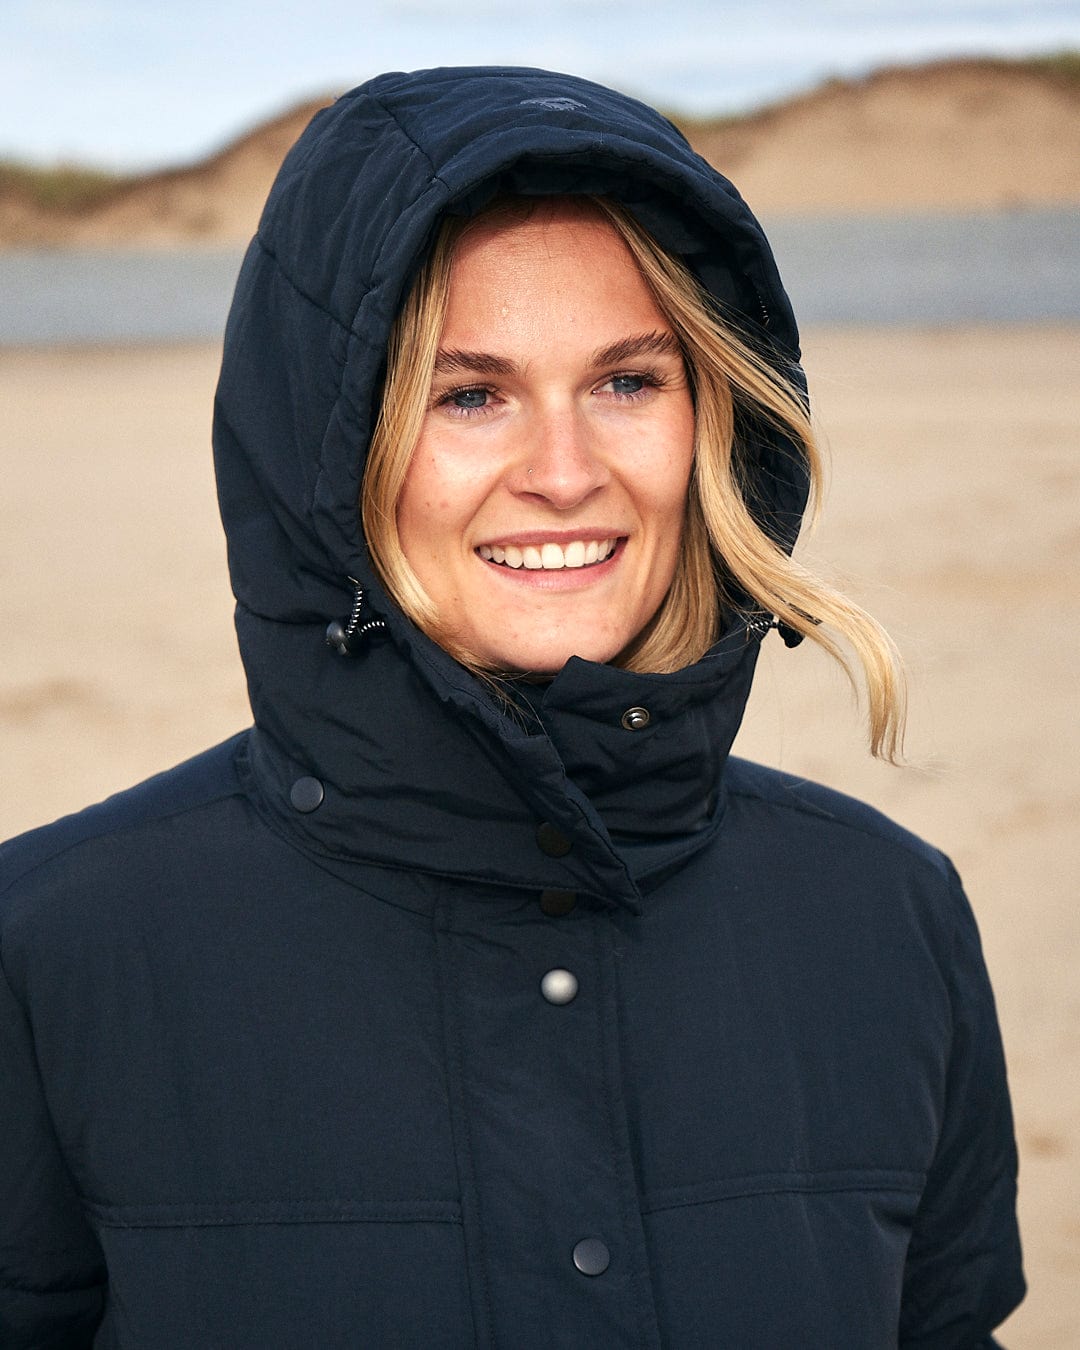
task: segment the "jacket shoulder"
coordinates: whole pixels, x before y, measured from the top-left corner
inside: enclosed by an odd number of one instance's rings
[[[193,811],[241,791],[235,765],[236,756],[244,744],[247,733],[242,733],[176,766],[85,809],[0,844],[0,919],[10,908],[21,883],[62,860],[87,854],[96,844],[145,829],[155,823]]]
[[[946,855],[878,810],[855,798],[807,779],[732,756],[729,762],[727,790],[730,795],[762,810],[789,813],[820,837],[834,832],[838,848],[846,835],[849,842],[873,848],[876,843],[883,852],[893,854],[897,851],[907,853],[914,864],[922,864],[951,884],[956,881],[955,870]]]

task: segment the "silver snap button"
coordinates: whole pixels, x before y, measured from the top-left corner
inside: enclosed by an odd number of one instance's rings
[[[651,716],[647,709],[636,705],[626,710],[621,717],[621,723],[624,729],[635,731],[643,729],[648,726],[651,720]]]
[[[598,1276],[606,1271],[610,1263],[610,1253],[606,1244],[598,1238],[588,1238],[580,1241],[575,1245],[572,1255],[573,1263],[580,1273],[589,1276]]]
[[[553,1005],[566,1005],[573,1001],[578,991],[578,980],[569,970],[556,968],[547,972],[541,979],[540,988],[543,998]]]

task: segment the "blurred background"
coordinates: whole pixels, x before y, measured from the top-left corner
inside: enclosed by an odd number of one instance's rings
[[[805,360],[832,473],[821,529],[802,547],[809,560],[884,620],[904,650],[913,678],[909,766],[894,770],[867,761],[861,713],[841,676],[805,644],[793,652],[769,638],[737,751],[867,798],[953,855],[971,893],[999,1000],[1021,1144],[1021,1203],[1031,1294],[1000,1335],[1013,1350],[1071,1350],[1080,1343],[1080,907],[1077,903],[1080,736],[1075,690],[1080,631],[1080,2],[761,0],[755,6],[706,0],[550,0],[544,5],[485,0],[240,5],[206,0],[159,8],[122,0],[8,0],[0,9],[0,775],[0,838],[30,828],[147,776],[241,728],[248,720],[210,464],[209,422],[222,328],[238,263],[280,159],[317,107],[378,71],[493,62],[565,69],[640,96],[674,116],[697,149],[734,180],[764,222],[803,325]]]

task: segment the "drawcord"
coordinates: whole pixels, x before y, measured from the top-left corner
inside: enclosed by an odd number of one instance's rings
[[[368,634],[375,630],[385,630],[386,622],[380,618],[373,618],[361,623],[361,613],[363,606],[363,589],[358,581],[350,575],[349,580],[355,589],[351,614],[344,625],[340,620],[333,620],[327,627],[325,637],[326,643],[340,655],[347,656],[355,652]]]
[[[755,634],[762,638],[773,628],[777,631],[788,648],[794,648],[802,642],[805,635],[775,616],[769,618],[764,611],[759,611],[748,616],[746,626],[748,639],[751,634]],[[798,610],[801,617],[816,626],[820,625],[821,620]]]
[[[360,583],[350,576],[349,580],[354,587],[354,598],[350,616],[344,624],[339,620],[333,620],[328,624],[325,635],[326,643],[341,656],[352,655],[360,646],[367,635],[374,631],[387,629],[385,621],[380,618],[374,618],[361,622],[364,594]],[[805,635],[775,616],[769,618],[763,610],[748,615],[746,622],[746,632],[748,639],[752,633],[762,638],[772,629],[777,631],[788,648],[794,648],[803,641]],[[822,621],[799,610],[799,614],[815,626]]]

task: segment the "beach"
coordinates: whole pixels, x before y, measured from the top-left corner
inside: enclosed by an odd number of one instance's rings
[[[802,555],[872,611],[894,635],[911,669],[911,710],[907,768],[874,764],[865,753],[861,716],[840,673],[808,643],[791,652],[774,636],[767,639],[737,752],[866,799],[951,854],[972,897],[997,995],[1013,1089],[1021,1156],[1021,1215],[1031,1293],[999,1336],[1011,1350],[1069,1350],[1080,1343],[1080,1223],[1074,1210],[1080,1172],[1080,908],[1074,903],[1080,864],[1080,728],[1075,695],[1080,647],[1079,520],[1080,326],[1004,325],[958,328],[816,327],[805,333],[805,361],[829,454],[831,481],[822,521]],[[44,822],[165,768],[247,725],[247,701],[233,634],[224,545],[214,495],[208,430],[219,346],[203,345],[14,349],[0,351],[0,465],[0,614],[5,636],[0,688],[0,838]]]

